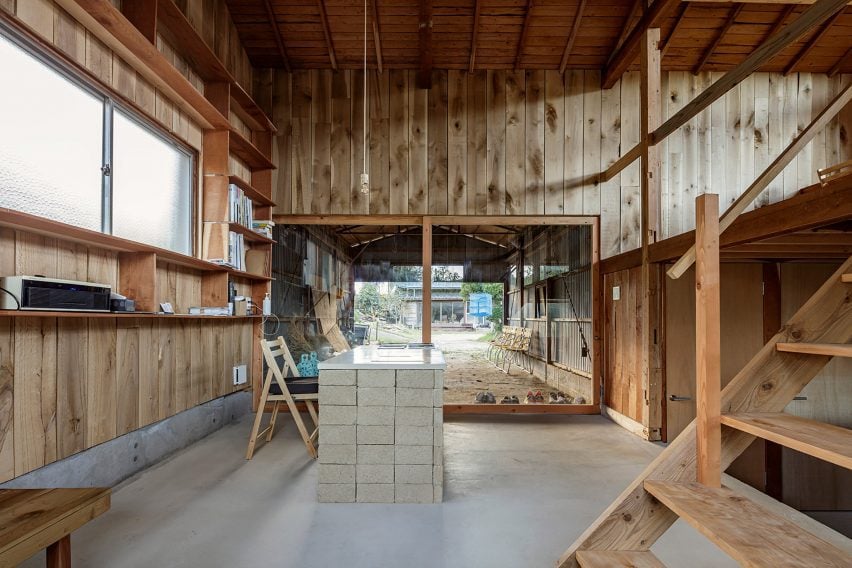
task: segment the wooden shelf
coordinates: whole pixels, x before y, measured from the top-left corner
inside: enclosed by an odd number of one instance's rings
[[[231,275],[237,277],[258,281],[271,281],[274,279],[271,277],[258,275],[238,270],[225,267],[227,272]]]
[[[244,192],[245,196],[252,200],[255,204],[272,207],[276,205],[271,199],[263,194],[257,189],[241,178],[237,176],[231,175],[229,178],[229,183],[238,186]]]
[[[722,424],[771,441],[792,449],[852,470],[852,430],[784,413],[743,413],[721,415]]]
[[[85,28],[130,65],[146,79],[159,89],[181,109],[201,125],[205,129],[231,129],[230,122],[157,49],[109,0],[56,0],[58,4],[82,24]]]
[[[220,319],[224,320],[235,319],[253,319],[262,318],[262,315],[234,316],[197,315],[185,314],[141,313],[128,312],[124,313],[114,312],[53,311],[8,310],[0,310],[0,317],[45,317],[68,318],[158,318],[181,319]]]
[[[205,82],[228,82],[231,86],[231,97],[238,107],[233,109],[236,114],[254,130],[276,131],[273,123],[242,86],[235,79],[210,47],[201,37],[173,0],[158,0],[158,30],[168,42],[192,63],[193,68]]]
[[[252,171],[270,169],[275,169],[275,166],[268,157],[261,152],[241,133],[231,127],[229,139],[229,151],[241,159]]]
[[[266,244],[276,244],[274,240],[266,237],[238,223],[231,222],[229,225],[229,230],[243,235],[247,241]]]
[[[117,237],[28,214],[0,207],[0,225],[21,231],[38,234],[66,241],[74,242],[96,248],[121,252],[154,253],[158,262],[164,262],[208,272],[225,272],[243,278],[261,281],[271,281],[271,277],[257,275],[237,270],[194,257]]]
[[[820,343],[777,343],[776,346],[777,351],[782,352],[815,355],[819,355],[843,357],[852,357],[852,344]]]
[[[666,568],[651,551],[579,550],[577,553],[577,561],[582,568],[623,568],[627,567],[638,568]]]
[[[849,556],[844,552],[809,533],[786,518],[774,514],[750,500],[725,487],[717,489],[692,482],[683,483],[648,480],[644,482],[644,488],[664,505],[703,534],[740,564],[746,566],[848,566]]]

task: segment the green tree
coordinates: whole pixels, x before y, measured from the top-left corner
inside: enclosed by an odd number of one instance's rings
[[[375,284],[369,283],[364,285],[360,291],[356,294],[355,303],[355,308],[365,314],[375,317],[380,309],[380,296],[378,288]]]
[[[448,266],[433,266],[432,271],[432,280],[436,282],[456,282],[462,280],[462,275],[457,272]]]

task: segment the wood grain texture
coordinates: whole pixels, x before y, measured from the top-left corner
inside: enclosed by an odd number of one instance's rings
[[[13,318],[0,318],[0,480],[5,481],[15,477],[14,419],[14,347],[15,327]]]
[[[57,322],[57,392],[58,457],[62,459],[87,448],[86,437],[87,430],[86,419],[87,415],[86,396],[89,351],[88,334],[88,320],[75,318],[59,318]]]
[[[665,568],[664,564],[658,560],[654,554],[648,551],[605,551],[586,550],[577,552],[577,558],[581,567],[586,568]]]
[[[810,567],[815,565],[840,567],[848,565],[849,555],[806,531],[784,518],[778,517],[748,499],[737,494],[727,488],[710,488],[697,483],[676,483],[656,481],[645,481],[645,488],[665,505],[703,534],[743,566],[756,568],[766,566]]]
[[[741,414],[727,414],[722,417],[722,424],[774,442],[803,453],[852,470],[852,430],[784,413],[743,413]]]

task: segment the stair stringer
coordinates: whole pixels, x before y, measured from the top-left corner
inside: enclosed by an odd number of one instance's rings
[[[851,256],[789,320],[783,327],[724,388],[721,394],[721,412],[781,412],[826,365],[832,357],[778,352],[775,345],[780,342],[821,342],[848,343],[852,338],[852,286],[842,283],[841,275],[852,270]],[[665,481],[694,481],[696,477],[696,426],[694,421],[652,462],[572,545],[556,563],[559,568],[578,567],[575,551],[584,549],[605,550],[648,550],[678,518],[644,490],[643,484],[646,479]],[[751,443],[756,437],[730,428],[723,428],[721,461],[723,472]]]

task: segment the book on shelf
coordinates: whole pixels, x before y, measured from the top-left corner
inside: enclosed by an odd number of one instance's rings
[[[254,220],[251,228],[255,232],[264,236],[270,239],[273,239],[272,233],[272,229],[275,224],[272,220]]]
[[[245,271],[245,258],[248,247],[245,243],[244,235],[230,231],[229,232],[229,243],[227,263],[236,270]]]
[[[243,190],[235,184],[229,184],[229,221],[250,228],[253,226],[253,203],[250,198],[246,196]]]

